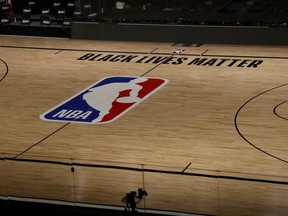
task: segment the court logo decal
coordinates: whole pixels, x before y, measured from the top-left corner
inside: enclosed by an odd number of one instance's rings
[[[98,124],[107,123],[115,120],[128,111],[140,103],[145,99],[157,91],[169,82],[167,79],[152,77],[146,77],[115,76],[104,78],[63,102],[39,116],[42,120],[64,122],[69,122],[93,124]]]

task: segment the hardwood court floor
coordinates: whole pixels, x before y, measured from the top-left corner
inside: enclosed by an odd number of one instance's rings
[[[0,122],[1,139],[0,144],[0,152],[7,157],[20,158],[42,158],[54,161],[84,161],[88,164],[111,163],[131,167],[142,166],[168,171],[178,171],[206,173],[215,172],[227,175],[288,182],[288,150],[287,146],[288,134],[288,105],[287,101],[288,79],[288,47],[221,45],[204,44],[198,47],[185,47],[185,52],[169,61],[164,61],[176,47],[168,43],[127,42],[105,41],[92,41],[55,38],[0,36]],[[104,124],[87,124],[46,121],[39,118],[41,114],[102,79],[111,76],[133,76],[156,77],[167,79],[169,83],[115,121]],[[273,192],[273,196],[279,203],[281,213],[288,212],[287,195]],[[215,210],[203,213],[216,215]],[[188,206],[180,210],[189,212]],[[288,191],[286,186],[280,191]],[[172,181],[171,185],[178,184]]]

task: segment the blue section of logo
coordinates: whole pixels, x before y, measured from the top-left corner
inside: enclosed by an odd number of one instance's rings
[[[93,86],[92,87],[92,88],[95,87],[108,84],[113,83],[119,83],[124,82],[122,83],[128,82],[133,79],[135,79],[135,77],[109,77],[101,81],[97,84]]]
[[[63,121],[68,120],[66,121],[83,122],[92,122],[93,119],[97,118],[98,114],[99,116],[99,111],[94,109],[87,104],[83,99],[83,95],[80,95],[60,106],[52,110],[48,113],[43,116],[47,120],[52,120]]]

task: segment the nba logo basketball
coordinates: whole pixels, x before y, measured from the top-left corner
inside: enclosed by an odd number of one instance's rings
[[[149,77],[139,77],[117,76],[107,77],[95,83],[79,93],[70,98],[39,116],[42,120],[64,122],[71,122],[93,124],[98,124],[107,123],[115,120],[161,88],[168,83],[168,79]]]

